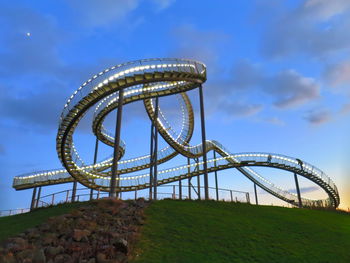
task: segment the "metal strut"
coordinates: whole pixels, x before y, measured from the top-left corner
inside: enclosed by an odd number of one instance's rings
[[[216,195],[216,199],[218,202],[219,198],[218,183],[217,173],[216,169],[214,173],[215,175],[215,181]],[[216,166],[216,154],[215,150],[213,150],[214,164],[215,168]]]
[[[203,96],[202,85],[199,86],[200,107],[201,124],[202,140],[203,160],[203,164],[204,172],[203,177],[204,175],[204,184],[205,196],[205,200],[208,200],[209,198],[209,188],[208,181],[207,162],[206,142],[205,122],[204,109],[204,101]]]
[[[298,174],[294,173],[294,176],[296,187],[298,198],[298,207],[301,208],[302,206],[302,202],[300,190],[298,180],[297,175]]]
[[[154,116],[151,127],[151,140],[150,147],[151,145],[150,156],[150,184],[149,195],[150,201],[152,198],[157,201],[157,168],[158,158],[157,154],[158,150],[158,129],[157,125],[158,117],[159,99],[157,96],[155,99],[155,107]],[[153,195],[152,197],[152,193],[153,191]]]
[[[256,184],[254,182],[254,187],[255,197],[256,205],[258,205],[258,201],[257,190]]]
[[[118,154],[120,143],[121,126],[122,118],[122,114],[123,104],[124,92],[122,88],[119,92],[118,106],[117,117],[115,133],[114,147],[113,162],[111,171],[110,190],[109,196],[113,198],[118,197],[116,193],[116,187],[118,164]],[[119,180],[118,181],[118,187],[119,185]],[[119,175],[118,174],[118,179],[119,179]]]
[[[94,155],[94,159],[93,164],[95,165],[97,162],[98,146],[98,142],[99,143],[98,139],[96,136],[95,148]],[[94,199],[93,198],[93,188],[91,188],[90,191],[90,200]],[[94,179],[91,180],[94,182]]]

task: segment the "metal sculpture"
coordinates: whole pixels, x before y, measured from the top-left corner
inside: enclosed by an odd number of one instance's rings
[[[110,192],[110,197],[115,197],[118,193],[150,188],[150,198],[157,198],[157,185],[188,179],[190,188],[190,178],[204,175],[204,198],[209,199],[208,186],[208,173],[231,168],[235,168],[252,181],[256,190],[257,185],[274,196],[295,206],[324,206],[337,207],[340,201],[337,187],[329,177],[317,168],[299,159],[272,153],[240,153],[232,154],[216,141],[206,140],[205,135],[204,110],[202,85],[206,80],[206,68],[203,63],[182,59],[148,59],[130,62],[109,68],[95,75],[78,88],[68,100],[61,114],[56,141],[56,145],[58,156],[65,169],[60,169],[27,174],[15,177],[13,183],[13,187],[18,190],[70,182],[78,182],[92,189]],[[144,102],[145,109],[152,123],[151,142],[151,154],[129,159],[122,159],[125,151],[125,143],[120,138],[122,111],[123,105],[140,100]],[[74,147],[73,134],[79,122],[90,107],[95,107],[92,128],[96,141],[94,160],[94,164],[85,164]],[[271,167],[288,171],[294,173],[298,195],[294,194],[278,187],[253,170],[251,166]],[[177,94],[181,104],[182,120],[182,128],[179,133],[175,132],[170,125],[158,105],[158,97]],[[194,146],[190,145],[194,127],[194,116],[192,106],[186,92],[197,88],[199,90],[202,143]],[[297,179],[297,174],[306,178],[317,184],[328,194],[328,198],[324,200],[313,200],[301,197]],[[158,171],[157,165],[165,162],[179,154],[186,156],[188,161],[186,165]],[[108,114],[118,108],[116,131],[114,135],[107,131],[103,124]],[[113,156],[97,162],[98,141],[115,148]],[[158,150],[157,141],[158,133],[168,143],[168,147]],[[149,173],[132,176],[127,173],[149,169]],[[214,152],[214,158],[207,159],[207,154],[210,150]]]

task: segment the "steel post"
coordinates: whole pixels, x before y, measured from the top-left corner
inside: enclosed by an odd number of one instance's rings
[[[95,165],[97,162],[98,146],[98,139],[96,136],[95,148],[94,155],[94,159],[93,164]],[[93,188],[91,188],[90,191],[90,200],[94,199],[93,198]]]
[[[77,183],[76,179],[73,183],[72,195],[71,202],[75,202],[76,196]]]
[[[230,192],[231,202],[233,202],[233,194],[231,189]]]
[[[207,165],[207,161],[206,142],[205,121],[204,110],[204,101],[203,96],[202,85],[199,86],[200,107],[201,124],[202,140],[203,159],[204,177],[204,184],[205,200],[208,200],[209,198],[209,191]]]
[[[249,193],[246,193],[246,197],[247,203],[250,203],[250,198]]]
[[[301,208],[302,206],[302,202],[300,190],[298,180],[297,175],[298,174],[294,173],[294,176],[296,187],[298,198],[298,207]]]
[[[33,210],[34,209],[35,201],[36,194],[37,190],[37,187],[34,187],[33,190],[32,198],[30,208],[30,210]]]
[[[39,202],[41,195],[41,188],[42,188],[40,185],[38,192],[36,200],[35,208],[38,208]]]
[[[256,184],[254,182],[254,189],[255,195],[256,205],[258,205],[258,201],[257,190]]]
[[[152,121],[151,125],[151,129],[150,146],[150,166],[149,183],[150,187],[149,188],[149,199],[152,200],[153,196],[153,169],[154,155],[153,151],[154,133],[154,122]]]
[[[71,190],[67,190],[66,195],[66,204],[68,202],[69,198],[69,191]]]
[[[123,105],[124,91],[121,89],[119,92],[118,105],[117,118],[115,131],[114,146],[113,163],[111,172],[110,191],[109,196],[113,198],[114,198],[118,197],[116,192],[117,182],[118,160],[118,155],[120,144],[121,127],[122,119],[122,113]],[[119,180],[118,181],[118,187],[119,185]],[[118,179],[119,179],[119,175],[118,174]]]
[[[198,198],[200,201],[201,197],[200,184],[200,175],[197,176],[197,182],[198,194]]]
[[[214,172],[215,176],[215,181],[216,195],[216,199],[218,202],[219,198],[219,195],[218,184],[217,171]],[[216,154],[215,150],[213,150],[214,164],[215,168],[216,166]]]
[[[155,122],[154,129],[155,133],[154,142],[154,169],[153,180],[154,193],[153,191],[154,196],[154,200],[157,200],[157,177],[158,171],[157,167],[158,159],[157,152],[158,154],[158,121],[157,123],[158,117],[159,99],[157,96],[155,99]]]
[[[179,183],[179,199],[182,200],[182,182],[180,178]]]
[[[191,177],[189,177],[188,180],[188,198],[191,199]],[[190,163],[190,158],[187,158],[188,170],[188,176],[190,176],[190,165],[189,167]]]

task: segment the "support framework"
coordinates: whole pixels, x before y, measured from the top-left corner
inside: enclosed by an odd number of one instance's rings
[[[340,201],[337,187],[330,178],[317,168],[299,159],[272,153],[240,153],[232,154],[216,141],[206,140],[204,116],[203,88],[202,84],[206,81],[206,68],[203,63],[182,59],[150,59],[130,62],[111,67],[93,76],[73,93],[66,103],[61,116],[56,141],[58,156],[65,168],[28,174],[15,177],[13,187],[18,190],[53,184],[78,181],[82,184],[96,190],[109,192],[112,197],[118,192],[139,190],[152,187],[152,181],[154,186],[182,180],[188,178],[190,183],[190,178],[204,175],[204,198],[209,199],[208,184],[208,173],[226,169],[235,168],[255,184],[269,193],[293,205],[302,204],[302,206],[318,206],[321,202],[332,207],[337,207]],[[153,163],[149,154],[130,159],[123,159],[125,148],[124,142],[120,140],[122,109],[123,104],[130,103],[137,101],[143,101],[147,113],[152,123],[159,128],[156,133],[163,137],[168,147],[155,151],[158,157],[157,164],[164,163],[179,154],[184,156],[191,160],[198,158],[204,158],[198,164],[191,162],[185,165],[158,171],[156,179],[150,180],[150,173],[133,176],[127,175],[133,172],[149,169]],[[73,135],[78,124],[90,108],[94,108],[94,116],[92,124],[92,129],[99,141],[114,148],[114,156],[92,164],[86,164],[80,157],[74,145]],[[314,200],[301,197],[280,188],[255,171],[251,166],[256,166],[282,169],[306,178],[318,185],[328,194],[328,198],[324,200]],[[181,132],[175,132],[158,107],[154,107],[152,98],[178,94],[183,119]],[[194,117],[191,103],[185,92],[199,88],[202,144],[196,145],[190,145],[194,124]],[[103,124],[107,115],[118,107],[116,131],[113,137]],[[214,159],[207,159],[207,152],[212,150],[217,153]],[[155,109],[159,110],[159,118],[155,118]]]

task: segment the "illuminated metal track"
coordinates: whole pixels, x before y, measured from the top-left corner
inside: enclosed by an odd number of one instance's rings
[[[77,181],[88,187],[102,191],[110,191],[111,171],[113,158],[108,158],[95,164],[85,164],[74,147],[73,134],[79,122],[91,107],[95,107],[92,125],[92,131],[99,141],[113,147],[114,143],[114,136],[103,125],[107,115],[118,107],[119,91],[123,91],[124,96],[123,105],[142,100],[149,117],[153,124],[157,126],[158,132],[169,145],[157,152],[158,158],[157,164],[164,163],[179,154],[192,159],[203,156],[203,145],[190,145],[194,127],[194,117],[192,105],[185,92],[200,87],[206,80],[206,66],[199,62],[181,59],[150,59],[131,62],[112,67],[95,75],[81,86],[68,100],[61,115],[56,141],[56,146],[59,158],[65,168],[22,175],[14,178],[13,187],[18,190],[42,186]],[[291,172],[302,176],[317,184],[328,194],[328,198],[324,200],[314,200],[302,198],[302,206],[314,206],[323,205],[337,207],[340,201],[337,188],[330,178],[317,168],[298,159],[277,154],[267,153],[249,153],[231,154],[219,142],[206,140],[206,152],[214,151],[218,154],[217,158],[207,160],[207,171],[212,172],[225,169],[235,168],[260,187],[278,198],[293,205],[298,205],[298,196],[274,185],[251,168],[253,166],[276,168]],[[141,156],[131,159],[122,159],[126,149],[122,142],[118,149],[118,177],[117,192],[130,191],[149,188],[149,173],[131,176],[127,173],[143,170],[151,166],[150,155]],[[155,113],[154,98],[177,94],[182,115],[182,125],[180,133],[176,133],[159,107],[159,117],[154,119]],[[160,185],[200,175],[206,172],[202,162],[194,162],[186,165],[158,171],[157,184]]]

